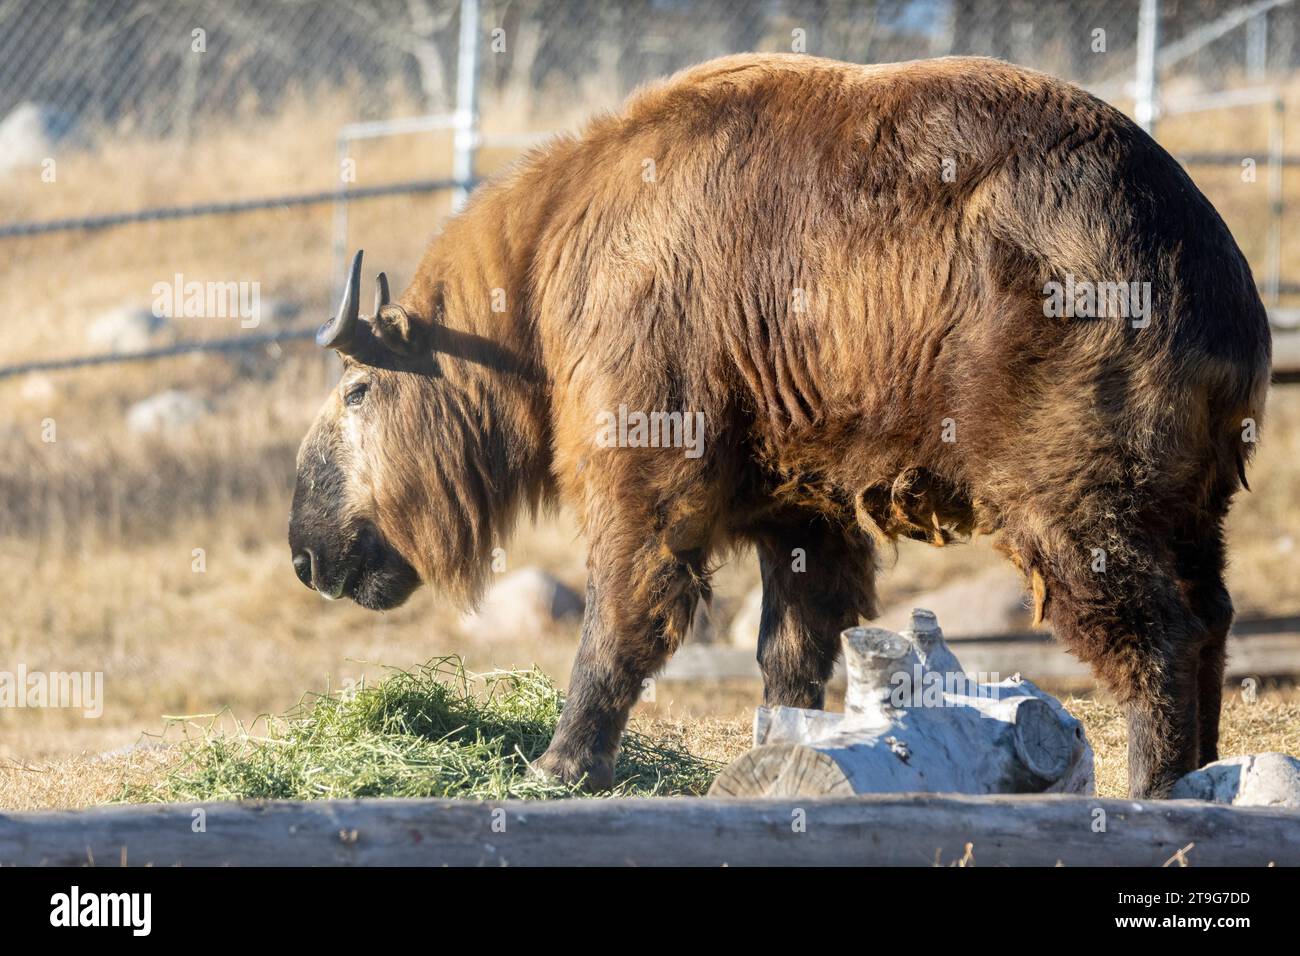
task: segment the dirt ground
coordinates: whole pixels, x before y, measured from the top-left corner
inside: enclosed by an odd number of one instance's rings
[[[198,356],[4,380],[0,389],[0,670],[89,671],[104,674],[104,713],[94,720],[63,710],[0,709],[0,809],[83,806],[111,798],[126,775],[155,773],[173,756],[167,749],[116,750],[157,742],[167,716],[226,713],[243,722],[290,707],[305,693],[455,652],[475,671],[538,665],[563,684],[575,649],[576,628],[566,627],[530,640],[475,636],[438,594],[422,590],[406,607],[380,616],[344,602],[327,605],[296,582],[284,532],[297,444],[338,370],[309,349],[293,347],[235,357]],[[12,240],[0,262],[0,312],[26,317],[7,330],[7,362],[86,352],[86,328],[100,313],[131,303],[148,307],[152,284],[180,272],[193,279],[256,279],[265,298],[300,304],[296,326],[314,325],[327,315],[331,211],[326,207],[203,220]],[[252,123],[206,126],[184,153],[118,135],[87,155],[60,160],[59,185],[0,189],[4,219],[55,218],[99,207],[110,183],[114,209],[333,187],[335,124],[319,103],[303,103]],[[1300,612],[1300,387],[1274,388],[1250,478],[1254,492],[1240,497],[1229,526],[1230,586],[1240,614],[1286,615]],[[656,704],[636,717],[702,755],[726,758],[745,748],[758,687],[664,687]],[[447,210],[446,196],[400,197],[355,205],[349,236],[401,288]],[[1300,699],[1292,689],[1266,689],[1253,705],[1229,694],[1223,752],[1300,751]],[[1000,561],[985,541],[941,550],[905,543],[880,578],[882,603],[900,601]],[[1193,169],[1253,262],[1262,259],[1268,227],[1266,184],[1243,179],[1237,170]],[[539,565],[581,592],[585,551],[570,516],[561,513],[523,531],[506,548],[510,568]],[[417,137],[365,146],[358,187],[437,174],[428,158],[451,154],[445,138]],[[147,440],[130,435],[123,422],[130,404],[169,388],[189,390],[207,402],[212,413],[184,431]],[[1072,700],[1098,750],[1100,790],[1118,795],[1123,774],[1123,720],[1103,697]],[[1215,137],[1247,151],[1267,145],[1267,111],[1241,110],[1213,116]],[[484,104],[484,114],[502,131],[569,129],[591,111],[585,103],[551,116],[512,116],[508,104]],[[758,579],[753,555],[741,555],[720,570],[715,580],[719,616],[724,620]],[[1161,138],[1173,151],[1200,149],[1209,120],[1200,116],[1161,123]],[[177,339],[219,337],[240,332],[216,321],[195,320],[168,331]],[[1283,243],[1283,278],[1300,276],[1300,241]],[[395,216],[428,224],[418,236],[390,227]],[[1300,201],[1300,179],[1286,171],[1287,208]],[[484,155],[487,173],[511,156]],[[41,440],[48,423],[57,423],[57,442]]]
[[[179,758],[177,752],[158,738],[144,738],[140,746],[124,752],[30,760],[6,759],[0,763],[0,810],[68,809],[92,806],[115,800],[125,785],[146,783],[162,774]],[[720,761],[733,760],[750,746],[753,703],[762,695],[756,683],[705,686],[661,684],[656,705],[643,705],[633,719],[633,728],[697,755]],[[1225,695],[1221,737],[1221,756],[1267,752],[1300,753],[1300,687],[1272,686],[1262,689],[1252,701],[1239,692]],[[1069,710],[1083,721],[1095,754],[1098,794],[1118,798],[1126,793],[1125,719],[1121,708],[1103,698],[1062,695]],[[833,699],[827,705],[838,708],[840,702]]]

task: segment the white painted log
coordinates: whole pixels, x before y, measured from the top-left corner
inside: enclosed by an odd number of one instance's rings
[[[1217,761],[1186,775],[1176,783],[1170,796],[1175,799],[1193,799],[1242,806],[1263,806],[1300,809],[1300,759],[1280,753],[1237,756]]]
[[[892,792],[1007,793],[1094,793],[1093,755],[1080,722],[1067,713],[1059,701],[1020,676],[982,683],[963,672],[932,613],[917,609],[910,628],[900,634],[877,628],[850,628],[842,634],[847,683],[844,714],[780,707],[756,710],[753,749],[722,771],[709,793],[713,796],[766,796],[839,795]]]
[[[479,802],[466,800],[390,799],[254,802],[105,807],[90,810],[0,814],[0,865],[109,866],[710,866],[826,866],[949,865],[960,860],[980,866],[1160,866],[1179,856],[1191,865],[1300,866],[1300,812],[1270,808],[1223,806],[1192,801],[1139,801],[1053,795],[1001,795],[873,794],[843,798],[801,798],[797,800],[723,800],[698,798]],[[201,810],[204,830],[194,830]]]

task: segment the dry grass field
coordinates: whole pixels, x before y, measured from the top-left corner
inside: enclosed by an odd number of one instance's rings
[[[153,778],[177,758],[167,747],[108,753],[161,738],[166,715],[215,715],[244,722],[291,707],[306,691],[378,674],[382,665],[407,666],[456,653],[475,671],[537,665],[563,684],[575,647],[576,629],[566,627],[537,639],[475,639],[438,594],[421,591],[403,608],[380,616],[347,603],[327,604],[298,584],[290,565],[285,530],[295,448],[331,382],[332,365],[305,345],[236,357],[201,356],[0,380],[0,663],[21,662],[28,670],[104,672],[105,713],[93,721],[64,710],[0,710],[0,809],[86,805],[113,798],[127,781]],[[85,329],[97,315],[126,304],[148,307],[153,284],[181,272],[187,279],[260,282],[262,297],[301,304],[297,325],[315,325],[330,307],[330,209],[315,207],[0,241],[0,313],[22,318],[7,325],[3,363],[87,352]],[[0,221],[43,218],[335,187],[333,141],[344,105],[300,102],[269,118],[199,129],[186,148],[116,134],[60,161],[57,183],[21,180],[0,185]],[[1258,457],[1231,521],[1231,585],[1240,614],[1300,613],[1300,389],[1275,388]],[[1160,136],[1175,153],[1233,145],[1262,164],[1259,182],[1243,182],[1238,169],[1192,169],[1254,262],[1262,263],[1267,223],[1264,108],[1169,120]],[[758,687],[667,687],[635,716],[639,729],[705,757],[725,760],[745,747]],[[448,209],[448,196],[399,197],[353,205],[349,241],[401,288]],[[1300,695],[1275,686],[1250,705],[1229,694],[1224,752],[1300,751]],[[997,561],[986,541],[943,549],[905,543],[881,580],[884,601],[902,600]],[[447,174],[449,137],[422,134],[358,146],[358,186]],[[510,569],[539,564],[580,590],[585,556],[570,516],[558,513],[522,530],[506,550]],[[212,411],[197,423],[162,435],[138,436],[125,427],[125,412],[133,403],[170,387],[200,395]],[[1101,792],[1122,792],[1123,720],[1102,696],[1071,699],[1098,749]],[[589,107],[547,116],[517,115],[508,103],[485,103],[488,133],[570,129]],[[752,556],[741,556],[719,571],[717,604],[724,619],[758,578]],[[237,320],[186,319],[165,332],[184,339],[238,335]],[[1288,216],[1282,275],[1300,280],[1300,219]],[[481,164],[488,173],[508,162],[510,150],[486,150]],[[1289,170],[1287,200],[1300,203],[1300,173]],[[48,420],[57,424],[57,440],[41,441]],[[1294,129],[1300,97],[1289,96]]]
[[[11,759],[0,762],[0,810],[27,810],[86,807],[121,800],[127,792],[148,792],[184,765],[184,754],[173,744],[179,732],[144,738],[145,746],[104,753],[73,753],[45,759]],[[762,690],[756,686],[724,686],[664,687],[666,702],[641,706],[629,729],[667,749],[684,752],[703,760],[724,763],[737,757],[750,747],[752,708]],[[1295,753],[1300,750],[1300,689],[1276,686],[1263,690],[1255,701],[1248,701],[1238,694],[1225,694],[1221,742],[1222,755],[1270,752]],[[1097,793],[1109,797],[1124,797],[1128,781],[1123,708],[1100,697],[1062,694],[1066,707],[1084,723],[1095,754]],[[834,708],[842,702],[833,698],[827,703]]]

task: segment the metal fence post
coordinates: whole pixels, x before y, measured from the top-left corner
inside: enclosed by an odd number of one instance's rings
[[[1285,112],[1285,99],[1279,90],[1273,102],[1269,130],[1269,150],[1270,158],[1269,179],[1270,223],[1267,246],[1265,270],[1265,300],[1269,308],[1275,310],[1279,304],[1283,218],[1284,214]]]
[[[478,79],[479,0],[461,0],[456,93],[456,127],[454,139],[454,151],[453,178],[463,184],[456,188],[453,200],[453,211],[460,209],[466,201],[475,178],[475,156],[478,144],[477,88]]]
[[[1246,21],[1246,67],[1248,79],[1255,82],[1261,82],[1267,74],[1268,44],[1268,25],[1267,12],[1262,12]]]
[[[1153,134],[1158,110],[1157,56],[1159,17],[1159,0],[1141,0],[1138,18],[1134,116],[1139,126],[1149,134]]]
[[[348,184],[343,177],[344,164],[348,158],[349,148],[349,139],[341,131],[336,140],[335,175],[339,177],[338,184],[338,192],[333,206],[331,290],[341,288],[346,265],[346,244],[349,212],[348,207]]]

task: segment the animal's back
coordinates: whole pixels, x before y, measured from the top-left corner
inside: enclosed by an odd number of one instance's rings
[[[564,266],[582,274],[547,311],[562,327],[553,356],[601,375],[633,362],[640,404],[704,409],[712,422],[746,421],[756,450],[777,471],[851,487],[894,481],[910,469],[927,468],[962,495],[978,484],[987,498],[1016,493],[1025,476],[1006,477],[1005,459],[1024,455],[1031,434],[1043,459],[1029,469],[1059,490],[1067,447],[1110,444],[1114,469],[1142,459],[1161,462],[1172,495],[1196,469],[1236,473],[1240,452],[1227,425],[1259,408],[1268,365],[1268,326],[1247,266],[1217,214],[1170,156],[1117,111],[1067,83],[992,60],[963,57],[865,68],[806,57],[743,55],[710,62],[639,93],[620,114],[594,123],[568,159],[566,246],[584,250]],[[1123,283],[1150,314],[1092,318],[1043,314],[1051,284]]]

